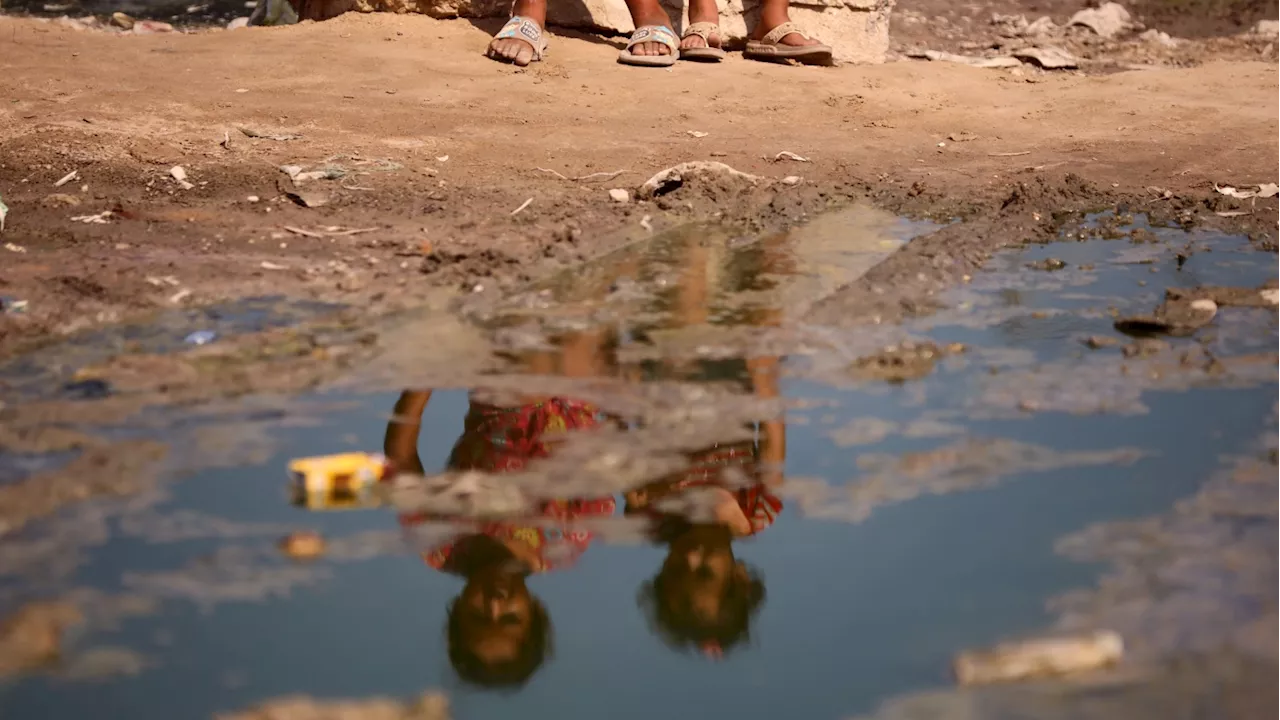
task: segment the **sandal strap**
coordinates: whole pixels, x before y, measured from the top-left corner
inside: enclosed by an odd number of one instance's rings
[[[712,22],[699,22],[688,25],[682,34],[682,39],[697,35],[710,47],[710,36],[714,34],[718,37],[720,36],[720,29],[718,23]]]
[[[812,38],[805,33],[793,22],[784,22],[770,31],[762,38],[761,43],[768,45],[776,45],[787,35],[794,33],[807,40]]]
[[[673,54],[679,50],[679,43],[673,31],[665,26],[653,25],[648,25],[637,28],[630,37],[626,46],[628,50],[641,43],[654,42],[667,46]]]
[[[512,16],[494,36],[494,39],[518,39],[529,43],[533,48],[535,55],[535,59],[540,59],[547,49],[547,42],[542,29],[536,22],[521,16]]]

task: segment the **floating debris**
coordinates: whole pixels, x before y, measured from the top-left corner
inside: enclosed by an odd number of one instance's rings
[[[283,553],[296,560],[311,560],[323,555],[326,549],[326,543],[323,537],[319,533],[312,531],[299,531],[290,534],[280,540],[278,546]]]
[[[1021,680],[1082,672],[1112,665],[1120,660],[1124,651],[1123,639],[1116,633],[1104,630],[1085,635],[1038,639],[1002,644],[987,650],[962,652],[955,659],[953,667],[957,681],[962,685],[972,685]]]
[[[184,338],[183,343],[193,345],[204,345],[214,341],[218,336],[216,332],[208,330],[199,330],[191,333]]]

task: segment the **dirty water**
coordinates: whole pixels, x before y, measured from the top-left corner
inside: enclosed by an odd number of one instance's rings
[[[1140,345],[1112,329],[1116,314],[1151,311],[1169,287],[1260,286],[1276,278],[1275,256],[1252,251],[1244,238],[1152,228],[1156,242],[1068,241],[1001,253],[931,317],[839,334],[804,324],[804,308],[928,228],[861,208],[789,235],[743,240],[718,231],[688,230],[621,250],[573,273],[504,298],[473,297],[463,315],[490,333],[499,362],[466,383],[408,390],[337,390],[298,398],[279,415],[181,422],[182,410],[156,409],[186,433],[170,438],[172,457],[220,455],[215,465],[113,500],[75,505],[0,540],[0,605],[6,615],[25,601],[63,596],[81,604],[87,619],[65,637],[59,659],[0,684],[0,712],[15,717],[203,718],[298,693],[325,699],[412,698],[429,689],[447,693],[454,718],[701,716],[851,718],[945,686],[954,652],[1066,625],[1059,600],[1093,588],[1112,566],[1108,551],[1064,553],[1062,539],[1138,518],[1164,517],[1243,457],[1257,458],[1276,429],[1276,309],[1226,306],[1197,334]],[[290,493],[285,470],[291,458],[385,450],[403,474],[368,495]],[[1162,638],[1182,621],[1219,640],[1275,614],[1274,582],[1260,598],[1198,566],[1183,570],[1187,584],[1212,574],[1222,615],[1163,613]],[[1267,545],[1232,546],[1233,562],[1275,568],[1275,507],[1252,520]],[[320,532],[328,547],[312,561],[282,557],[277,540],[302,528]],[[1193,649],[1155,642],[1141,623],[1120,627],[1138,662]],[[462,680],[501,666],[518,687],[484,687]],[[481,590],[500,598],[495,623],[467,603]],[[528,571],[529,601],[513,582],[512,564]],[[460,596],[454,636],[449,639],[449,610]],[[520,663],[487,662],[515,649]],[[1089,611],[1113,621],[1097,598]],[[1031,269],[1053,257],[1061,269]]]

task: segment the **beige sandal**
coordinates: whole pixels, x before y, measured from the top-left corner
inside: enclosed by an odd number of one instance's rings
[[[829,46],[822,44],[799,46],[786,45],[780,42],[785,36],[795,33],[808,40],[815,39],[801,31],[793,22],[786,22],[775,27],[760,40],[747,40],[744,57],[755,60],[770,62],[794,60],[804,64],[825,65],[832,65],[833,51]]]
[[[681,38],[683,40],[692,36],[699,36],[703,41],[706,47],[684,49],[680,49],[680,59],[705,62],[720,62],[728,56],[722,47],[712,45],[709,38],[714,34],[720,43],[723,43],[723,36],[717,23],[709,22],[691,23],[683,32]]]

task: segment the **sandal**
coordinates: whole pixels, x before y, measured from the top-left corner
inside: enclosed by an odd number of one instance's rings
[[[785,36],[794,33],[808,40],[815,39],[803,32],[793,22],[786,22],[775,27],[760,40],[748,40],[744,52],[744,57],[755,60],[773,62],[795,60],[804,64],[827,65],[832,64],[833,52],[829,46],[822,44],[799,46],[786,45],[780,42]]]
[[[530,62],[539,62],[548,51],[548,42],[541,27],[530,19],[520,16],[512,16],[497,33],[493,36],[493,40],[508,39],[517,39],[528,43],[532,48],[533,54]],[[492,54],[492,40],[485,54],[490,58],[504,62],[513,62],[513,60]]]
[[[653,67],[668,67],[673,65],[677,62],[679,55],[679,44],[672,30],[664,26],[648,25],[636,29],[629,38],[626,48],[619,53],[618,63],[630,65]],[[631,49],[637,45],[650,42],[659,43],[668,47],[670,51],[667,55],[636,55],[631,53]]]
[[[681,40],[694,36],[700,37],[704,43],[705,47],[682,49],[679,52],[680,59],[707,62],[719,62],[727,56],[726,52],[718,45],[712,45],[709,38],[714,34],[720,43],[723,43],[723,36],[717,23],[709,22],[691,23],[683,32]]]

